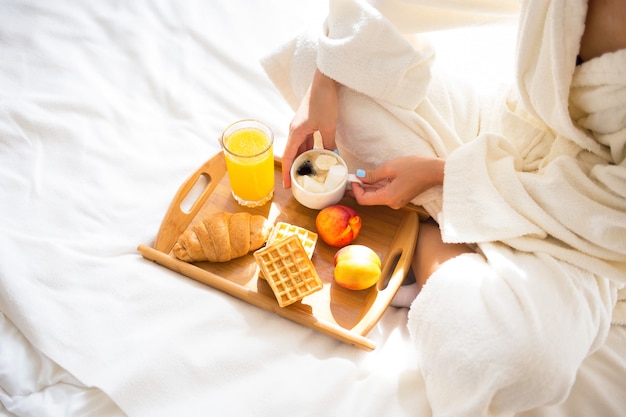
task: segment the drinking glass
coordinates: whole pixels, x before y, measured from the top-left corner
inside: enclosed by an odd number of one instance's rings
[[[254,207],[263,205],[273,198],[274,188],[274,169],[273,146],[274,136],[272,130],[264,124],[255,120],[241,120],[232,124],[225,129],[220,140],[224,153],[232,194],[235,199],[241,206]]]

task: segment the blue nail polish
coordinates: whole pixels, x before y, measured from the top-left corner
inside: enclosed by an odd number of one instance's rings
[[[360,178],[365,178],[366,176],[366,171],[362,169],[357,169],[356,172],[356,176]]]
[[[339,155],[339,153],[338,149],[334,149],[333,152],[338,155]]]

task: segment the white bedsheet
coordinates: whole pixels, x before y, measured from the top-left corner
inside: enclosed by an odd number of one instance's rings
[[[406,309],[390,308],[369,335],[379,346],[372,352],[361,351],[209,288],[143,259],[136,250],[138,243],[151,244],[169,203],[182,181],[219,149],[216,138],[227,124],[239,118],[259,118],[274,128],[280,153],[292,112],[260,68],[258,59],[307,24],[321,22],[327,5],[321,0],[214,1],[50,2],[32,0],[4,0],[0,4],[0,313],[0,416],[98,416],[290,415],[429,416],[430,412],[419,370],[415,367],[406,329]],[[587,415],[619,416],[626,407],[620,382],[626,379],[626,331],[615,326],[604,349],[588,359],[567,404],[530,412],[528,416]],[[510,27],[443,34],[435,36],[444,48],[442,63],[462,64],[469,76],[486,88],[507,77],[513,31]],[[487,70],[476,65],[475,54],[486,54],[479,41],[494,34],[504,41]]]

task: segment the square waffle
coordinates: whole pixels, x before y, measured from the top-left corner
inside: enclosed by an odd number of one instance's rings
[[[307,229],[291,224],[283,222],[278,222],[274,227],[267,240],[267,247],[280,240],[292,235],[297,235],[300,239],[309,259],[311,259],[315,248],[318,236],[317,234]]]
[[[323,285],[315,269],[304,248],[300,239],[297,235],[290,235],[285,238],[272,243],[254,252],[254,256],[265,278],[272,289],[280,306],[284,307],[302,299],[306,296],[322,289]]]
[[[294,235],[299,237],[309,259],[311,259],[315,248],[318,236],[317,234],[307,229],[291,224],[284,222],[278,222],[273,228],[267,240],[266,246],[270,246],[274,243],[289,236]],[[262,270],[260,271],[259,278],[265,279],[265,277]]]

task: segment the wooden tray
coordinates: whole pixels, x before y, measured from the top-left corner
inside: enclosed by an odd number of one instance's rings
[[[222,210],[233,212],[244,211],[263,215],[274,222],[283,221],[315,231],[315,219],[318,211],[305,208],[292,197],[290,190],[285,190],[281,185],[280,161],[276,161],[275,177],[276,183],[275,194],[272,202],[257,208],[243,208],[232,199],[223,153],[219,152],[190,176],[177,192],[163,220],[153,248],[139,244],[138,249],[142,256],[179,273],[220,290],[258,307],[267,310],[345,342],[366,350],[373,350],[376,344],[365,336],[378,321],[396,293],[409,269],[419,227],[419,211],[409,208],[395,210],[385,207],[370,207],[358,206],[352,198],[346,197],[339,203],[353,207],[359,212],[363,223],[360,235],[353,243],[366,245],[378,253],[382,261],[382,276],[378,284],[368,290],[354,291],[345,289],[334,283],[333,274],[333,257],[338,249],[328,246],[319,238],[312,260],[320,277],[324,284],[323,289],[289,306],[281,308],[266,281],[258,277],[259,269],[252,254],[224,263],[212,263],[208,262],[188,263],[176,259],[171,253],[172,246],[180,234],[203,216]]]

